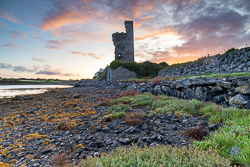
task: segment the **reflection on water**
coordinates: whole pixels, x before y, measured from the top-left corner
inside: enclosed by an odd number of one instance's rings
[[[67,85],[3,85],[1,86],[0,87],[0,98],[4,98],[4,97],[8,98],[13,97],[20,95],[33,94],[37,94],[46,92],[48,89],[49,88],[68,88],[73,86]]]

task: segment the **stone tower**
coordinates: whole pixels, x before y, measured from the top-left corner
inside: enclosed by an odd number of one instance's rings
[[[112,37],[113,43],[115,47],[115,59],[118,59],[124,62],[133,62],[134,60],[134,42],[133,25],[133,21],[125,21],[124,23],[126,31],[126,33],[120,32],[122,33],[118,33],[118,32],[112,34]]]

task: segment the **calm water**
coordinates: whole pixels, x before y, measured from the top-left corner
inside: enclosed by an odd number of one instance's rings
[[[46,92],[50,88],[65,88],[74,87],[70,85],[0,85],[0,98],[4,98],[4,97],[8,98],[17,96],[18,95],[34,94],[38,94]]]

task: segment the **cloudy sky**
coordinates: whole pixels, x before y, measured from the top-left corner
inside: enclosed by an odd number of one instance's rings
[[[31,0],[0,0],[0,77],[50,78],[71,79],[92,78],[95,72],[101,68],[105,68],[114,58],[114,48],[111,36],[113,32],[125,32],[124,20],[134,20],[135,50],[135,60],[138,62],[149,60],[157,63],[164,61],[170,64],[194,60],[207,54],[214,54],[224,52],[224,50],[233,47],[237,48],[244,47],[247,43],[250,47],[250,0]]]

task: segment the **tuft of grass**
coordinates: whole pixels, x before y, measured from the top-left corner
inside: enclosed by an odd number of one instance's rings
[[[89,167],[93,166],[100,167],[108,167],[131,166],[143,166],[147,167],[154,166],[180,166],[184,167],[193,166],[217,166],[226,167],[231,165],[229,160],[218,155],[216,151],[209,149],[205,151],[197,148],[191,147],[188,149],[184,147],[179,148],[166,146],[150,147],[140,148],[136,146],[133,146],[126,150],[119,148],[116,152],[112,152],[108,155],[97,158],[87,158],[86,160],[82,160],[79,166],[82,167]]]
[[[74,166],[72,164],[71,158],[73,155],[73,153],[69,151],[65,152],[63,152],[59,154],[56,153],[52,158],[52,162],[53,166],[60,167],[70,167]]]
[[[119,119],[124,117],[126,113],[124,112],[115,112],[117,113],[112,113],[108,115],[105,115],[103,118],[104,121],[107,122],[111,121],[113,119]]]
[[[130,112],[126,113],[125,118],[125,123],[128,125],[132,126],[136,125],[140,123],[142,123],[142,118],[148,116],[144,113],[140,112],[138,110],[134,112]]]
[[[127,91],[122,91],[118,93],[116,93],[113,97],[113,99],[115,99],[126,96],[126,97],[131,96],[135,96],[140,94],[142,93],[135,90],[125,90]]]
[[[73,127],[77,125],[74,121],[69,119],[70,118],[66,118],[66,119],[60,121],[57,126],[56,129],[56,130],[60,130],[65,131],[72,129]]]
[[[119,104],[117,105],[113,105],[107,109],[107,111],[111,111],[113,113],[120,112],[124,112],[130,109],[131,108],[127,105],[123,104]]]
[[[186,136],[190,136],[195,139],[198,140],[202,140],[206,139],[203,137],[208,137],[209,133],[206,129],[200,126],[196,127],[195,127],[188,130],[182,133]]]

